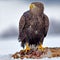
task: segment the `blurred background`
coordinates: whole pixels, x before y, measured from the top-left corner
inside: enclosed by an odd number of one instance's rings
[[[19,26],[19,20],[23,13],[27,11],[28,9],[29,11],[29,7],[30,3],[35,2],[42,2],[43,3],[45,8],[44,7],[44,12],[49,18],[50,25],[49,26],[49,30],[47,36],[44,41],[43,46],[54,47],[60,47],[60,0],[0,0],[0,54],[2,55],[7,54],[11,54],[15,52],[20,50],[21,49],[23,48],[21,47],[19,42],[18,41]]]

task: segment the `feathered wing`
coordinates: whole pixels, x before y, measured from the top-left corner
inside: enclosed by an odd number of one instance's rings
[[[21,32],[24,27],[25,23],[25,18],[26,17],[22,16],[19,22],[19,31]]]
[[[44,13],[43,18],[45,22],[44,33],[44,37],[46,37],[48,31],[49,25],[49,19],[48,18]]]
[[[26,17],[22,16],[19,22],[19,35],[18,39],[21,40],[19,39],[23,38],[23,34],[22,31],[25,25],[25,18]]]

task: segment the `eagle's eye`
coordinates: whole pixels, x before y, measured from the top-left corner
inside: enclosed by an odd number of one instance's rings
[[[30,4],[30,9],[37,7],[35,5],[35,4]]]

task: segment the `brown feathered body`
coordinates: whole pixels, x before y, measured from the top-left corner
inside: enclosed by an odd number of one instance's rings
[[[47,34],[49,23],[48,17],[43,13],[39,15],[36,15],[32,14],[30,10],[26,12],[22,15],[22,16],[19,23],[19,41],[21,41],[21,46],[24,47],[27,41],[29,44],[30,45],[34,44],[35,46],[41,43],[43,43],[44,38]]]

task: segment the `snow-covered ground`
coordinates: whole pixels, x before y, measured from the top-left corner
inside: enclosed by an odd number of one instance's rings
[[[11,59],[11,55],[9,54],[12,54],[16,52],[21,50],[22,48],[20,45],[20,44],[17,39],[18,38],[12,38],[14,39],[10,38],[12,39],[0,39],[0,60],[13,60],[15,59]],[[60,36],[47,36],[44,40],[43,46],[52,47],[60,47]],[[49,60],[47,59],[52,60],[60,60],[60,58],[44,58],[40,60]]]

